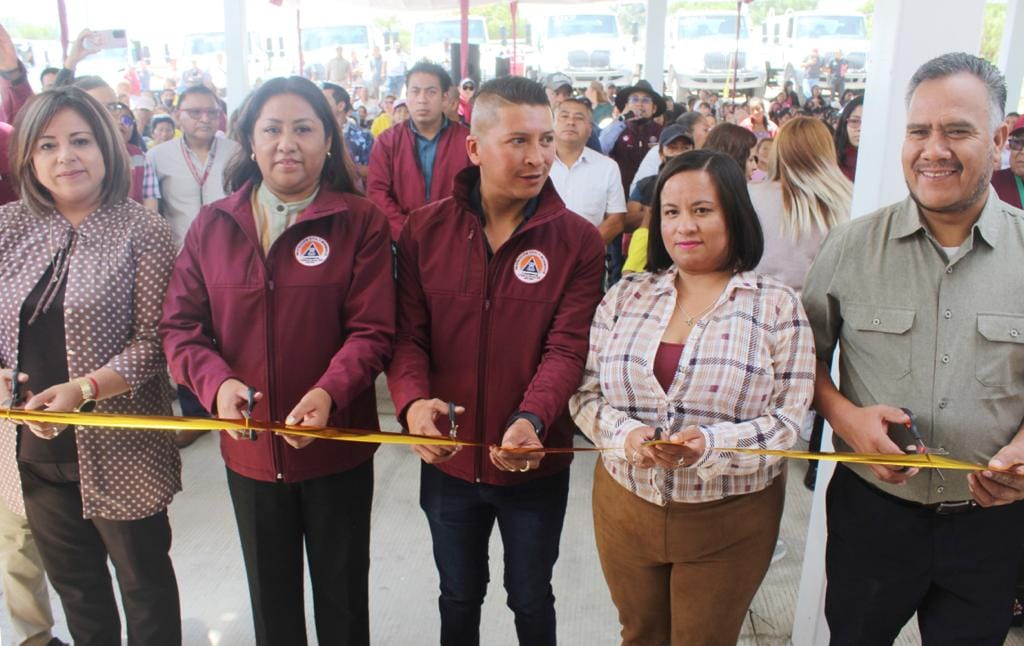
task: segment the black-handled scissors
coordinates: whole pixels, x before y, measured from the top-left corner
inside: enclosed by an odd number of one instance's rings
[[[10,390],[11,398],[8,407],[12,408],[21,403],[21,384],[19,381],[20,372],[16,363],[11,371],[11,386]]]
[[[243,417],[247,420],[250,420],[255,406],[255,399],[256,389],[252,387],[248,387],[247,392],[247,405],[246,409],[243,413]],[[249,428],[242,432],[247,440],[256,441],[257,439],[256,430]]]

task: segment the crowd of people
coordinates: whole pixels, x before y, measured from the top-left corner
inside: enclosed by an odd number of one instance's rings
[[[478,644],[494,524],[504,547],[506,589],[519,644],[556,643],[553,576],[568,499],[571,453],[576,430],[603,450],[594,472],[592,506],[598,556],[627,644],[729,644],[737,641],[743,619],[776,551],[788,472],[784,459],[730,449],[787,450],[828,420],[843,451],[901,454],[913,441],[905,428],[919,428],[925,444],[986,466],[968,475],[873,465],[839,466],[829,486],[826,615],[834,644],[890,644],[915,612],[925,643],[1001,643],[1009,629],[1024,526],[1023,284],[1009,268],[1024,260],[1024,119],[1004,114],[1007,88],[998,69],[974,55],[948,54],[923,63],[909,85],[903,164],[910,197],[857,220],[849,219],[864,101],[833,82],[828,110],[815,90],[786,87],[776,100],[723,101],[711,92],[679,105],[643,80],[622,89],[593,83],[580,94],[561,73],[540,83],[517,76],[455,84],[443,67],[424,61],[381,67],[382,113],[367,128],[366,93],[341,50],[320,85],[299,76],[262,82],[229,118],[217,93],[200,80],[173,93],[168,113],[142,123],[114,87],[74,72],[85,51],[78,43],[49,88],[34,96],[7,33],[0,31],[0,402],[29,409],[167,415],[176,397],[183,415],[378,430],[375,379],[384,373],[402,428],[411,435],[481,442],[487,450],[426,443],[413,447],[421,461],[419,497],[434,545],[441,644]],[[74,643],[119,644],[122,629],[107,561],[113,561],[130,644],[181,644],[182,634],[167,507],[181,488],[181,457],[172,434],[10,420],[0,420],[0,573],[17,643],[57,645],[44,572],[60,598]],[[224,431],[219,439],[250,592],[255,644],[306,644],[303,571],[308,563],[319,644],[369,644],[368,588],[375,446],[286,434]],[[829,372],[838,347],[840,384]]]

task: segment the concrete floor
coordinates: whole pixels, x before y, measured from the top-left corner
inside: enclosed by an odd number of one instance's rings
[[[185,645],[247,646],[253,642],[248,596],[240,550],[216,438],[210,433],[184,451],[184,488],[170,508],[174,539],[172,554],[182,596],[183,633]],[[407,447],[381,447],[375,458],[376,483],[371,550],[371,635],[375,644],[400,646],[438,643],[439,626],[436,603],[438,581],[431,555],[429,529],[418,504],[418,460]],[[619,624],[600,570],[593,537],[590,507],[591,483],[595,454],[581,454],[573,464],[569,505],[554,582],[559,623],[559,642],[566,645],[611,646],[618,643]],[[749,612],[740,644],[770,646],[789,644],[811,497],[801,484],[803,465],[793,465],[781,533],[789,553],[771,568]],[[492,541],[492,578],[482,618],[482,643],[491,646],[515,645],[512,615],[505,605],[500,544],[496,531]],[[383,395],[380,404],[384,430],[397,430],[389,399]],[[58,598],[53,597],[57,636],[68,639]],[[907,646],[921,642],[911,623],[896,643]],[[9,644],[10,626],[6,613],[0,612],[0,643]],[[310,593],[306,593],[309,643],[315,643]],[[1016,629],[1005,643],[1024,646],[1024,633]]]

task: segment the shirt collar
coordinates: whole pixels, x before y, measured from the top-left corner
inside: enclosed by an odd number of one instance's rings
[[[757,274],[753,271],[747,271],[733,274],[725,288],[724,293],[727,297],[733,292],[740,289],[756,289],[758,284]],[[675,280],[678,273],[678,268],[674,266],[666,270],[657,273],[652,276],[655,283],[655,290],[659,295],[674,294],[675,290]]]
[[[985,205],[976,221],[972,227],[972,233],[976,232],[990,247],[995,247],[1000,237],[1002,226],[1000,215],[999,199],[995,191],[990,187]],[[908,237],[925,228],[918,206],[912,197],[908,196],[899,207],[889,239],[899,239]]]
[[[448,126],[450,122],[446,115],[442,114],[442,125],[433,139],[428,139],[418,131],[413,120],[410,118],[408,121],[410,128],[416,137],[425,141],[430,142],[437,141],[441,135]]]
[[[259,203],[267,213],[274,217],[287,217],[289,220],[294,215],[302,212],[314,201],[318,194],[319,190],[319,185],[309,197],[303,200],[295,202],[284,202],[271,192],[264,183],[261,183],[257,191],[257,199]]]
[[[470,208],[480,219],[481,223],[484,223],[484,213],[482,204],[481,181],[478,176],[469,191],[469,204]],[[523,209],[523,220],[520,226],[524,225],[536,212],[540,203],[540,196],[539,195],[528,200]]]
[[[555,158],[556,162],[567,168],[571,168],[581,163],[589,163],[591,160],[591,155],[594,151],[585,146],[584,146],[583,150],[572,167],[571,167],[564,163],[556,153]]]

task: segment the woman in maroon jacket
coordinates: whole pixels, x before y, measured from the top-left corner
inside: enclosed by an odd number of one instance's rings
[[[323,94],[308,80],[295,77],[271,79],[254,93],[240,125],[242,151],[229,168],[227,182],[231,195],[204,208],[191,226],[171,279],[160,329],[174,379],[196,392],[206,408],[222,418],[240,418],[247,409],[249,388],[255,388],[253,418],[314,426],[326,424],[374,430],[378,428],[373,382],[391,356],[395,313],[390,238],[386,216],[354,192],[354,179],[335,119]],[[320,644],[368,644],[368,605],[369,529],[373,479],[372,454],[377,446],[259,434],[254,442],[226,432],[220,439],[248,577],[257,644],[304,644],[303,545],[305,541],[313,590],[317,636]]]

